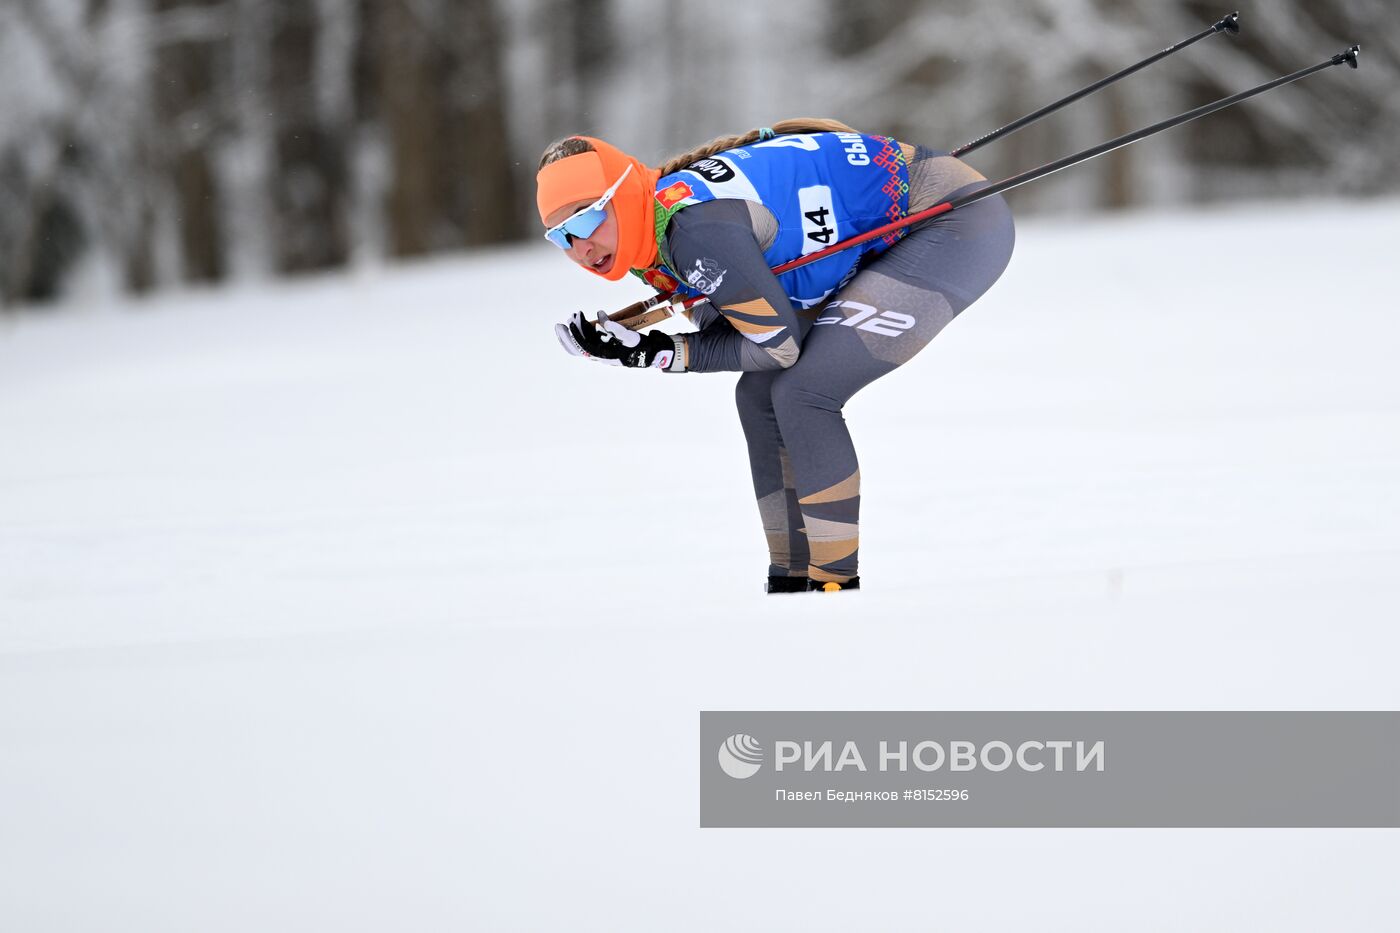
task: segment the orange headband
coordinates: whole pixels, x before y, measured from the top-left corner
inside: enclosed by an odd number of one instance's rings
[[[648,269],[656,264],[658,253],[652,204],[660,171],[647,166],[606,142],[589,137],[579,137],[590,141],[595,151],[575,154],[548,164],[537,175],[537,206],[542,220],[561,208],[579,202],[596,200],[632,166],[633,171],[623,182],[610,202],[617,218],[618,242],[611,270],[602,277],[614,281],[621,279],[631,269]]]
[[[592,201],[602,196],[616,178],[610,180],[605,177],[602,161],[596,152],[585,152],[550,163],[540,170],[537,176],[537,203],[542,223],[547,223],[547,217],[562,207],[582,201]]]

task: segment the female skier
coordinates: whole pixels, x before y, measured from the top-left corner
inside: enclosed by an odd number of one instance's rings
[[[616,365],[682,372],[741,371],[736,399],[770,558],[767,592],[857,589],[859,474],[854,446],[842,417],[842,407],[859,389],[911,359],[948,323],[992,286],[1009,262],[1015,240],[1011,213],[998,195],[776,276],[770,268],[986,185],[986,178],[946,153],[862,134],[835,120],[797,119],[711,142],[653,169],[601,140],[574,135],[550,145],[539,162],[537,202],[547,238],[588,271],[615,282],[631,271],[659,289],[709,299],[695,308],[696,333],[639,335],[600,314],[598,328],[579,312],[555,331],[570,354]]]

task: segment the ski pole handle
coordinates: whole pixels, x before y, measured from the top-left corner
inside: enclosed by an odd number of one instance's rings
[[[631,322],[647,313],[657,302],[661,296],[654,296],[648,299],[637,302],[609,315],[609,320],[621,324],[635,330],[640,328]]]
[[[630,330],[639,331],[679,314],[689,319],[691,315],[690,308],[701,299],[685,299],[674,293],[656,296],[630,305],[613,314],[608,315],[608,320],[622,325]],[[596,319],[593,323],[598,326]]]

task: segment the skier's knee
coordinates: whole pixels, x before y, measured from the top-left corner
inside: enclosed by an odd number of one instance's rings
[[[735,393],[736,405],[741,415],[772,409],[771,393],[774,373],[760,372],[747,372],[740,377],[736,384]]]
[[[780,419],[787,413],[792,414],[805,410],[815,410],[833,412],[840,412],[843,402],[822,392],[802,379],[792,377],[797,371],[789,370],[780,375],[774,380],[771,392],[772,404]]]

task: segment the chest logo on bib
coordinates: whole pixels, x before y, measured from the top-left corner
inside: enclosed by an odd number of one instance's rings
[[[677,181],[655,194],[655,198],[663,208],[668,209],[693,196],[693,189],[683,181]]]
[[[723,161],[715,158],[705,158],[690,164],[687,169],[700,175],[712,184],[716,184],[731,180],[735,175],[735,170]]]

